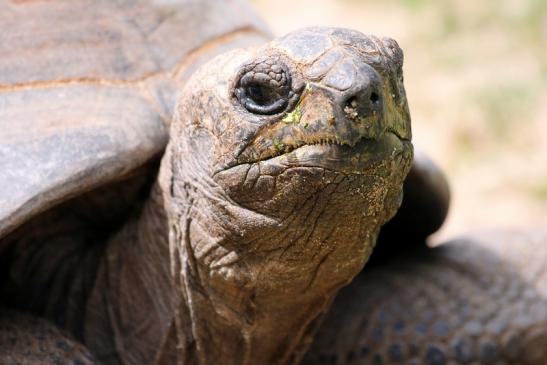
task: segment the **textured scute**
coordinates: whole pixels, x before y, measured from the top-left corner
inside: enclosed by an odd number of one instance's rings
[[[74,85],[55,88],[22,90],[0,95],[4,107],[0,109],[0,179],[2,188],[0,194],[0,236],[32,216],[54,204],[91,189],[103,183],[120,178],[160,153],[167,140],[167,128],[152,107],[135,90],[128,88],[112,88],[97,86]]]
[[[264,35],[260,21],[244,2],[212,0],[204,1],[185,0],[175,1],[85,1],[53,2],[36,0],[32,1],[8,1],[0,3],[0,128],[0,238],[34,216],[65,200],[116,180],[160,154],[165,146],[176,93],[186,76],[204,61],[203,56],[210,57],[230,46],[258,43],[258,35]],[[226,13],[238,13],[239,17],[225,17]]]
[[[547,230],[530,233],[501,232],[496,234],[488,233],[462,238],[415,256],[397,259],[384,266],[365,270],[352,284],[341,291],[309,352],[304,364],[415,364],[433,365],[454,364],[521,364],[538,365],[547,363]]]
[[[28,364],[37,365],[63,365],[67,364],[78,365],[93,365],[98,364],[92,355],[85,347],[78,343],[49,322],[24,314],[2,309],[0,313],[0,364],[11,365],[24,365]]]
[[[139,79],[151,74],[171,70],[191,51],[209,40],[244,27],[260,27],[260,22],[243,1],[208,0],[204,1],[192,0],[166,1],[128,0],[117,1],[99,0],[56,2],[35,0],[31,1],[4,1],[0,6],[1,41],[0,46],[0,85],[7,85],[80,79],[129,81]],[[238,16],[226,16],[226,14],[238,14]]]

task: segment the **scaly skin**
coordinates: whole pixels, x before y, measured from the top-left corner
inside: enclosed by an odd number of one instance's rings
[[[31,364],[36,365],[66,364],[79,365],[97,365],[96,361],[87,348],[70,338],[68,334],[64,333],[44,319],[4,309],[0,313],[0,364],[7,365]]]
[[[505,232],[479,234],[455,240],[437,248],[415,252],[411,255],[392,260],[384,265],[367,268],[347,287],[340,292],[303,364],[410,364],[414,365],[473,364],[503,364],[540,365],[547,364],[547,231],[525,233]]]

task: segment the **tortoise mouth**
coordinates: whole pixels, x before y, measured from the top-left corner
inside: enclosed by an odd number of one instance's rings
[[[307,146],[321,146],[325,149],[328,149],[334,146],[344,146],[351,147],[357,144],[360,140],[364,140],[363,137],[352,143],[332,134],[331,136],[318,134],[316,135],[307,135],[304,139],[288,141],[273,139],[270,141],[262,141],[257,145],[248,146],[237,158],[238,163],[250,163],[268,160],[276,157],[290,154],[294,150]]]
[[[412,144],[408,139],[402,138],[393,131],[388,131],[377,138],[358,138],[354,143],[335,136],[318,136],[305,141],[299,141],[289,144],[278,144],[274,142],[270,148],[266,148],[259,154],[255,152],[255,148],[248,147],[239,155],[235,163],[221,170],[225,171],[240,165],[257,163],[279,167],[314,167],[323,168],[347,174],[365,174],[371,166],[388,161],[395,164],[394,169],[405,164],[404,160],[412,160]]]

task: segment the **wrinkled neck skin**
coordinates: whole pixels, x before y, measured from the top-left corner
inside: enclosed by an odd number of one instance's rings
[[[127,365],[154,364],[159,348],[163,348],[169,342],[168,333],[170,325],[174,323],[173,298],[173,283],[170,266],[167,221],[161,192],[157,184],[153,188],[140,216],[126,225],[109,243],[98,270],[94,288],[86,307],[84,343],[90,348],[101,364],[122,364]]]
[[[401,143],[401,154],[387,153],[382,142],[371,142],[371,155],[388,157],[374,160],[363,173],[344,173],[331,169],[290,164],[281,158],[242,164],[219,170],[210,165],[217,141],[211,132],[197,125],[193,127],[179,123],[171,128],[172,137],[161,165],[158,181],[141,218],[116,238],[99,273],[103,285],[89,307],[88,323],[102,323],[101,334],[87,333],[86,342],[100,341],[102,335],[112,340],[107,346],[97,342],[91,349],[107,349],[99,358],[107,363],[140,364],[295,364],[301,359],[338,290],[352,280],[366,262],[372,250],[381,225],[391,218],[400,205],[402,183],[412,160],[410,142]],[[184,107],[197,104],[187,101],[178,113],[189,118],[200,118]],[[92,311],[97,307],[106,309],[98,315]]]
[[[332,200],[339,185],[335,184],[325,191],[317,191],[315,196],[303,194],[301,202],[287,208],[284,217],[268,216],[247,209],[223,197],[213,180],[178,183],[175,179],[171,198],[178,208],[170,217],[170,232],[172,252],[172,261],[176,263],[174,275],[178,279],[174,291],[181,294],[178,308],[180,321],[177,327],[179,346],[187,350],[185,357],[189,363],[210,364],[255,364],[260,363],[283,364],[296,363],[307,347],[323,315],[327,310],[337,290],[348,282],[362,266],[372,247],[377,232],[367,232],[369,242],[349,250],[355,256],[342,260],[330,257],[334,252],[332,245],[340,236],[335,225],[327,225],[328,220],[335,223],[331,213],[324,210],[320,201]],[[338,267],[339,273],[333,273],[330,260],[345,264]],[[362,236],[357,223],[350,234]],[[330,271],[333,277],[325,280]],[[323,172],[311,171],[317,175]]]
[[[400,203],[402,181],[407,171],[385,168],[391,161],[381,161],[366,174],[348,175],[317,167],[279,166],[268,171],[262,163],[243,164],[220,172],[210,171],[208,151],[212,151],[210,134],[200,129],[180,131],[175,127],[171,132],[188,137],[180,139],[172,139],[162,163],[160,181],[168,215],[170,250],[174,281],[176,332],[177,346],[182,363],[201,364],[298,364],[338,290],[349,282],[362,268],[371,252],[381,225],[394,214]],[[411,153],[405,157],[410,161]]]
[[[214,181],[207,181],[213,186],[174,184],[174,192],[163,191],[163,195],[174,199],[164,204],[175,204],[178,208],[167,224],[161,191],[156,185],[140,219],[130,225],[115,238],[99,271],[98,287],[88,304],[86,342],[102,362],[109,364],[220,364],[294,364],[300,360],[339,288],[347,284],[361,268],[372,249],[379,225],[376,217],[361,215],[357,221],[350,215],[353,210],[325,210],[324,203],[336,204],[337,195],[346,193],[354,183],[345,177],[311,170],[310,177],[320,173],[329,182],[318,190],[316,186],[283,212],[285,218],[264,216],[237,205],[214,194]],[[347,249],[347,253],[337,252],[335,245],[349,235],[365,238]],[[290,179],[304,172],[289,169],[277,178]],[[339,225],[342,219],[351,223]]]

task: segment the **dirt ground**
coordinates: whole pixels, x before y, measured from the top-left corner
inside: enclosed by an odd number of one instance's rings
[[[491,0],[477,1],[455,0],[393,0],[381,1],[359,0],[253,0],[253,4],[277,36],[309,25],[324,25],[354,28],[365,33],[390,36],[396,39],[405,52],[405,82],[411,110],[415,145],[430,155],[448,174],[452,189],[452,204],[447,223],[434,238],[434,242],[477,229],[539,227],[547,227],[547,0]]]

